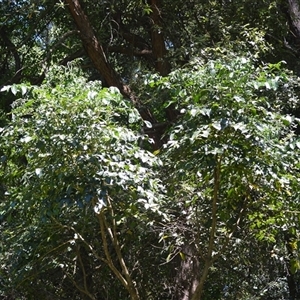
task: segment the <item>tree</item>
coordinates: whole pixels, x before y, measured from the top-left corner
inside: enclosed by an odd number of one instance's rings
[[[163,161],[167,162],[165,177],[166,185],[170,188],[171,198],[169,209],[178,212],[171,223],[166,226],[164,237],[173,240],[170,256],[181,255],[183,261],[179,274],[179,299],[203,299],[219,298],[215,295],[203,296],[205,283],[214,264],[231,248],[241,239],[247,240],[245,232],[255,234],[259,240],[265,240],[272,244],[285,227],[290,228],[298,227],[289,217],[285,218],[283,211],[289,211],[288,207],[297,201],[299,186],[297,166],[298,162],[297,155],[300,145],[297,138],[291,131],[296,125],[298,120],[282,112],[282,95],[280,91],[286,81],[284,89],[292,83],[281,77],[277,70],[279,64],[256,68],[248,58],[221,57],[223,58],[205,63],[198,60],[187,70],[179,70],[171,74],[169,78],[162,78],[151,83],[153,87],[157,86],[168,93],[172,102],[177,105],[183,115],[170,131]],[[290,99],[286,99],[285,106],[293,104]],[[298,258],[292,268],[298,268]]]
[[[123,95],[134,102],[144,120],[155,124],[150,133],[156,142],[153,148],[158,148],[162,145],[161,138],[166,128],[166,123],[173,122],[178,116],[172,107],[168,107],[165,112],[165,121],[158,121],[159,116],[153,115],[151,104],[136,96],[141,89],[133,90],[129,86],[136,72],[156,72],[163,76],[186,63],[194,56],[199,56],[201,50],[210,47],[245,52],[250,51],[262,60],[266,59],[273,62],[285,59],[291,68],[295,68],[295,37],[286,25],[288,20],[294,20],[293,15],[298,11],[293,2],[278,1],[232,1],[228,3],[223,1],[211,1],[201,4],[196,1],[183,2],[149,0],[145,1],[128,0],[115,3],[84,1],[67,1],[63,2],[45,1],[38,5],[33,1],[25,1],[17,4],[9,1],[3,3],[3,27],[2,50],[5,58],[2,64],[3,74],[3,83],[16,83],[26,80],[32,83],[41,83],[51,62],[65,65],[74,58],[85,57],[82,66],[89,75],[95,79],[101,79],[104,85],[117,86]],[[14,32],[9,40],[5,32]],[[8,101],[5,109],[9,112],[9,105],[13,99]],[[295,28],[295,23],[289,22],[291,29]],[[174,26],[183,29],[174,32]],[[233,26],[232,19],[236,20]],[[21,13],[22,18],[17,17]]]
[[[84,299],[94,299],[101,296],[95,287],[98,281],[96,268],[104,269],[109,277],[113,275],[128,292],[132,299],[139,299],[138,286],[134,283],[128,263],[133,270],[140,263],[131,251],[132,236],[143,230],[147,231],[148,218],[151,214],[159,216],[159,194],[160,184],[154,170],[159,161],[154,155],[141,149],[137,144],[146,137],[138,133],[140,119],[136,110],[124,101],[116,88],[102,89],[99,82],[87,83],[83,78],[74,76],[75,69],[53,68],[48,81],[40,87],[10,87],[13,93],[22,92],[23,97],[16,102],[13,111],[13,122],[2,131],[1,137],[2,167],[2,182],[5,186],[5,200],[1,204],[1,212],[6,218],[2,225],[3,235],[10,245],[3,254],[5,260],[12,255],[10,263],[6,262],[5,267],[9,275],[6,282],[15,287],[21,286],[21,296],[36,297],[43,294],[48,297],[64,297],[65,291],[63,285],[55,286],[59,282],[73,285]],[[54,276],[50,282],[44,276],[48,272]],[[102,287],[107,294],[112,293]]]
[[[4,112],[0,116],[1,135],[0,154],[1,240],[8,240],[1,247],[1,265],[5,266],[0,277],[2,297],[78,299],[171,299],[175,294],[178,299],[200,299],[298,298],[298,233],[298,159],[298,80],[288,69],[298,72],[298,6],[296,1],[187,1],[152,0],[96,1],[59,1],[46,0],[38,3],[34,1],[3,1],[0,28],[1,108]]]

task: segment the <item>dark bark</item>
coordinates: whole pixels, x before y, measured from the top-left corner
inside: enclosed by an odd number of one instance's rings
[[[9,81],[10,82],[4,83],[7,84],[18,83],[20,80],[22,76],[22,71],[21,60],[18,52],[16,47],[13,42],[9,39],[8,34],[8,33],[5,27],[1,27],[0,30],[0,38],[2,39],[4,46],[8,49],[6,50],[10,52],[13,54],[15,65],[14,63],[15,71],[14,69],[15,74],[14,75]]]
[[[284,44],[287,49],[292,53],[293,57],[299,58],[300,56],[299,48],[300,44],[300,8],[298,0],[287,0],[287,1],[283,3],[280,7],[281,10],[284,14],[286,16],[290,31],[289,30],[289,34],[284,40]]]
[[[167,50],[165,45],[165,41],[163,33],[162,19],[160,10],[161,4],[161,0],[151,0],[151,10],[152,8],[151,19],[152,23],[151,30],[151,38],[153,55],[155,59],[155,64],[156,70],[160,75],[165,76],[169,74],[171,70],[171,66],[166,58]]]
[[[143,57],[151,61],[153,60],[152,51],[153,50],[146,50],[148,49],[141,50],[137,50],[129,47],[117,46],[110,46],[106,49],[110,52],[119,53],[124,54],[130,56]]]
[[[80,49],[78,50],[73,53],[72,53],[60,61],[60,64],[65,66],[69,63],[68,62],[72,61],[77,58],[79,58],[83,56],[84,56],[85,52],[84,49]]]
[[[187,244],[183,247],[182,252],[185,255],[185,259],[183,261],[180,257],[180,262],[178,262],[179,267],[176,276],[176,284],[175,288],[176,292],[176,299],[187,300],[191,299],[196,289],[199,284],[199,280],[200,266],[199,260],[197,257],[197,251],[194,245],[189,245]]]
[[[289,274],[287,274],[287,279],[289,290],[290,299],[293,300],[300,299],[297,296],[298,292],[297,294],[297,287],[295,281],[295,275],[289,272]]]
[[[288,0],[288,7],[291,24],[292,26],[291,25],[294,34],[299,40],[300,36],[300,12],[299,1],[297,0]]]
[[[152,11],[151,16],[151,33],[152,51],[155,61],[155,68],[158,73],[162,76],[166,76],[170,73],[171,69],[171,65],[168,60],[166,56],[167,52],[163,30],[162,18],[161,13],[161,0],[151,0],[150,3]],[[179,115],[179,112],[175,109],[175,105],[171,105],[165,109],[165,113],[167,120],[171,123],[175,122]]]
[[[140,36],[136,34],[130,32],[130,30],[123,24],[122,19],[122,12],[118,12],[113,15],[112,24],[111,22],[112,26],[117,33],[127,42],[129,43],[132,49],[138,49],[141,51],[147,51],[151,50],[151,46],[147,43],[147,41]]]
[[[287,281],[289,289],[289,295],[291,300],[295,300],[300,298],[300,293],[296,279],[295,274],[296,273],[292,271],[291,261],[295,255],[295,249],[293,249],[291,245],[295,242],[296,236],[294,236],[288,233],[286,233],[284,239],[285,239],[286,247],[288,254],[288,258],[290,266],[287,271],[286,278],[287,276]]]

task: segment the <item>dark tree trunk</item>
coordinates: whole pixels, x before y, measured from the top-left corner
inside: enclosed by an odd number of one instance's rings
[[[288,0],[288,7],[292,30],[295,36],[299,39],[300,39],[300,12],[299,1],[297,0]]]
[[[293,234],[286,233],[284,239],[285,237],[286,248],[288,253],[289,269],[288,267],[286,278],[287,276],[287,281],[289,289],[289,299],[291,300],[295,300],[299,299],[300,295],[300,293],[295,275],[295,271],[293,270],[292,261],[295,256],[296,249],[293,249],[291,245],[295,242],[296,236],[292,235]]]
[[[19,82],[22,77],[22,71],[21,60],[17,49],[13,42],[8,38],[9,34],[5,28],[4,26],[0,28],[0,39],[3,41],[3,45],[7,48],[7,50],[13,54],[14,60],[14,68],[15,73],[13,77],[7,82],[5,84],[19,83]]]
[[[176,291],[176,299],[185,300],[190,300],[195,292],[197,287],[199,284],[200,265],[196,253],[197,252],[194,245],[188,245],[188,244],[183,247],[182,251],[184,254],[185,258],[183,261],[179,256],[180,261],[178,263],[179,267],[178,268],[178,272],[176,278],[175,293]]]
[[[294,57],[298,58],[299,60],[300,54],[299,48],[300,44],[300,10],[299,1],[297,0],[287,0],[281,7],[287,18],[288,23],[290,31],[289,30],[290,33],[284,41],[286,48],[290,50]]]
[[[165,45],[165,41],[163,33],[162,20],[160,8],[161,6],[161,0],[151,0],[151,10],[152,8],[151,19],[152,23],[151,32],[152,52],[155,59],[155,66],[156,70],[160,75],[165,76],[169,74],[171,69],[170,64],[166,58],[167,50]]]

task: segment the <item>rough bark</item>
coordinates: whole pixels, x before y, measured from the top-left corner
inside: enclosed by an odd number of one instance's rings
[[[297,0],[288,0],[288,4],[289,14],[293,31],[293,32],[298,39],[300,38],[300,12],[299,1]]]
[[[282,6],[281,4],[281,9],[286,16],[290,31],[288,32],[290,33],[284,41],[284,44],[286,48],[290,50],[293,55],[294,56],[298,58],[300,57],[299,44],[300,46],[300,8],[299,1],[297,0],[287,0]]]
[[[150,4],[152,11],[150,16],[151,20],[151,36],[152,50],[153,56],[155,60],[155,68],[158,73],[162,76],[166,76],[170,73],[171,69],[171,65],[168,60],[166,56],[168,51],[167,51],[164,34],[163,33],[163,28],[161,10],[161,0],[151,0]],[[172,123],[177,119],[179,115],[179,111],[175,110],[175,105],[171,105],[165,109],[165,114],[168,121]]]
[[[200,266],[199,260],[197,256],[197,251],[194,245],[187,244],[181,249],[185,256],[185,258],[183,261],[180,257],[180,262],[178,262],[179,267],[176,279],[176,295],[177,299],[184,300],[190,300],[196,289],[199,284],[199,280]]]

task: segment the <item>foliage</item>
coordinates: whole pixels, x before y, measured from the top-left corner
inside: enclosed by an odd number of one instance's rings
[[[69,299],[83,298],[94,299],[103,294],[113,298],[126,298],[128,293],[132,299],[146,298],[174,294],[180,298],[183,292],[188,292],[191,299],[198,299],[202,293],[204,299],[261,297],[267,293],[275,294],[275,286],[281,283],[287,292],[288,282],[283,279],[285,267],[294,276],[299,268],[297,246],[284,250],[287,245],[298,245],[298,217],[297,213],[299,182],[297,174],[300,144],[294,132],[298,119],[284,112],[297,106],[297,96],[293,94],[294,78],[281,71],[280,64],[268,64],[257,67],[250,58],[231,55],[212,60],[196,59],[189,65],[172,73],[167,77],[146,76],[148,94],[156,95],[165,107],[173,105],[180,111],[180,116],[168,132],[168,144],[154,155],[140,147],[145,138],[141,129],[142,121],[136,109],[122,97],[116,88],[101,88],[100,81],[87,82],[74,64],[67,68],[53,67],[42,86],[15,85],[6,86],[1,90],[22,96],[14,104],[10,123],[1,129],[1,183],[2,187],[1,218],[2,239],[8,242],[3,244],[1,284],[4,295]],[[255,258],[270,269],[250,268],[254,259],[249,247],[255,249]],[[157,285],[153,280],[155,272],[159,273],[166,286]],[[175,277],[166,269],[182,265]],[[163,181],[168,190],[166,196],[159,178]],[[275,264],[277,272],[276,276],[269,275]],[[241,290],[232,289],[240,281]],[[193,291],[188,286],[196,283],[197,288]],[[192,272],[190,277],[183,276],[183,272]],[[156,262],[151,264],[145,253]],[[188,267],[191,260],[197,268]],[[167,263],[159,267],[165,257]],[[214,280],[222,273],[222,280]],[[152,272],[142,272],[145,267]],[[258,286],[254,291],[250,285]],[[273,249],[280,249],[273,255]],[[246,285],[243,278],[249,278]]]
[[[20,286],[24,297],[36,297],[48,292],[64,298],[64,282],[72,283],[76,282],[78,290],[88,295],[88,287],[77,279],[79,272],[91,272],[84,276],[94,277],[96,265],[109,259],[103,252],[100,240],[106,240],[106,231],[118,230],[118,238],[129,255],[131,250],[132,236],[143,229],[147,231],[148,216],[158,214],[161,185],[155,174],[155,168],[161,163],[154,155],[139,148],[138,143],[145,138],[139,131],[141,120],[136,109],[126,102],[115,88],[102,89],[100,82],[88,82],[82,77],[75,77],[76,69],[54,68],[49,74],[49,79],[40,87],[11,86],[4,88],[23,95],[14,105],[11,124],[1,129],[1,181],[5,188],[5,201],[1,202],[2,236],[9,246],[1,259],[6,271],[13,275],[5,284],[13,290]],[[41,279],[49,272],[56,278],[49,286],[43,288],[46,279]],[[86,259],[90,265],[80,266],[80,259]],[[104,227],[98,230],[97,221],[106,222]],[[128,256],[131,265],[139,263],[132,257]],[[107,215],[107,219],[99,220],[101,214]],[[110,293],[103,284],[104,293]],[[1,275],[4,279],[6,274]]]
[[[241,240],[247,240],[245,233],[252,235],[271,244],[281,243],[279,237],[286,228],[298,228],[298,215],[294,219],[289,216],[290,207],[298,206],[299,186],[298,170],[299,166],[298,158],[300,146],[299,140],[293,132],[299,120],[283,112],[284,107],[294,105],[294,97],[283,99],[282,90],[288,89],[294,80],[279,71],[279,64],[257,67],[246,57],[230,57],[203,63],[197,59],[187,70],[178,70],[170,74],[168,78],[150,80],[150,85],[171,97],[167,105],[176,104],[181,113],[179,120],[169,131],[169,139],[162,158],[167,164],[163,174],[172,199],[177,199],[169,203],[169,210],[181,212],[173,216],[173,222],[166,227],[164,238],[171,238],[170,257],[180,254],[184,258],[188,253],[184,253],[187,243],[195,247],[193,254],[199,258],[202,269],[198,283],[200,287],[206,277],[205,273],[228,248],[235,252],[234,244]],[[191,299],[199,299],[203,286],[194,295]],[[206,294],[206,299],[219,298],[215,295]],[[230,250],[226,257],[233,255]]]
[[[299,79],[289,69],[299,73],[300,6],[297,0],[172,1],[168,0],[79,1],[27,0],[17,1],[3,0],[0,9],[0,260],[0,297],[7,299],[285,299],[300,299],[299,214]]]

